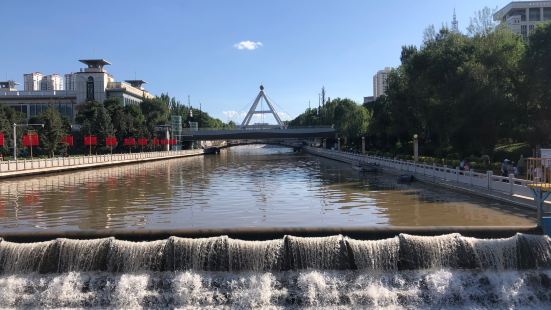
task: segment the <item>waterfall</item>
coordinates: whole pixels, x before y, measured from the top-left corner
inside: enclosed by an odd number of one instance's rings
[[[544,236],[518,234],[504,239],[479,239],[453,234],[432,237],[401,234],[393,238],[378,240],[356,240],[342,235],[310,238],[287,236],[281,239],[264,241],[243,241],[224,236],[198,239],[176,237],[150,242],[133,242],[109,238],[89,240],[60,239],[34,243],[17,243],[0,240],[0,307],[54,308],[193,308],[197,307],[242,309],[259,308],[344,308],[509,308],[524,307],[551,308],[551,238]]]

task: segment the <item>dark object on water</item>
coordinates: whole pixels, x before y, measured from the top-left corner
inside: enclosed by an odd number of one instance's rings
[[[414,176],[412,175],[400,175],[398,178],[398,183],[410,183],[415,181],[416,180]]]
[[[360,163],[356,166],[353,167],[361,172],[377,172],[378,170],[378,165],[374,163]]]
[[[220,153],[220,149],[217,147],[209,147],[204,149],[204,154],[218,154]]]

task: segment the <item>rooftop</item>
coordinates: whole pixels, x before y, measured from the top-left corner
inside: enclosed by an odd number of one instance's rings
[[[137,88],[141,88],[143,84],[147,84],[147,82],[143,80],[138,80],[134,79],[136,80],[126,80],[124,81],[128,83],[132,86]]]
[[[83,59],[78,61],[87,65],[88,65],[89,68],[100,68],[104,66],[105,65],[110,65],[112,64],[108,61],[104,59]]]
[[[551,7],[551,1],[513,1],[498,11],[494,14],[494,20],[499,21],[497,20],[502,20],[504,16],[506,16],[510,11],[514,9],[533,8],[547,7]]]

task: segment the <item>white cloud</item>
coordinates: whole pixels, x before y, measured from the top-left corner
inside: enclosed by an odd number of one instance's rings
[[[223,111],[222,114],[225,114],[223,115],[231,120],[235,120],[236,117],[242,117],[240,118],[246,117],[244,116],[248,114],[244,112],[230,111]]]
[[[262,42],[257,42],[246,40],[248,41],[242,41],[238,43],[234,44],[234,48],[238,49],[239,50],[254,50],[263,46]]]

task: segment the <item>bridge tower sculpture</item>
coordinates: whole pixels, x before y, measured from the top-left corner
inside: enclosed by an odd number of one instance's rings
[[[242,128],[246,128],[250,126],[249,124],[254,114],[267,114],[271,113],[274,117],[280,128],[283,129],[286,127],[280,118],[271,102],[265,94],[264,91],[264,86],[260,84],[260,91],[253,103],[250,109],[244,119],[241,125]],[[262,99],[267,103],[268,110],[261,110],[257,111],[257,108]]]

